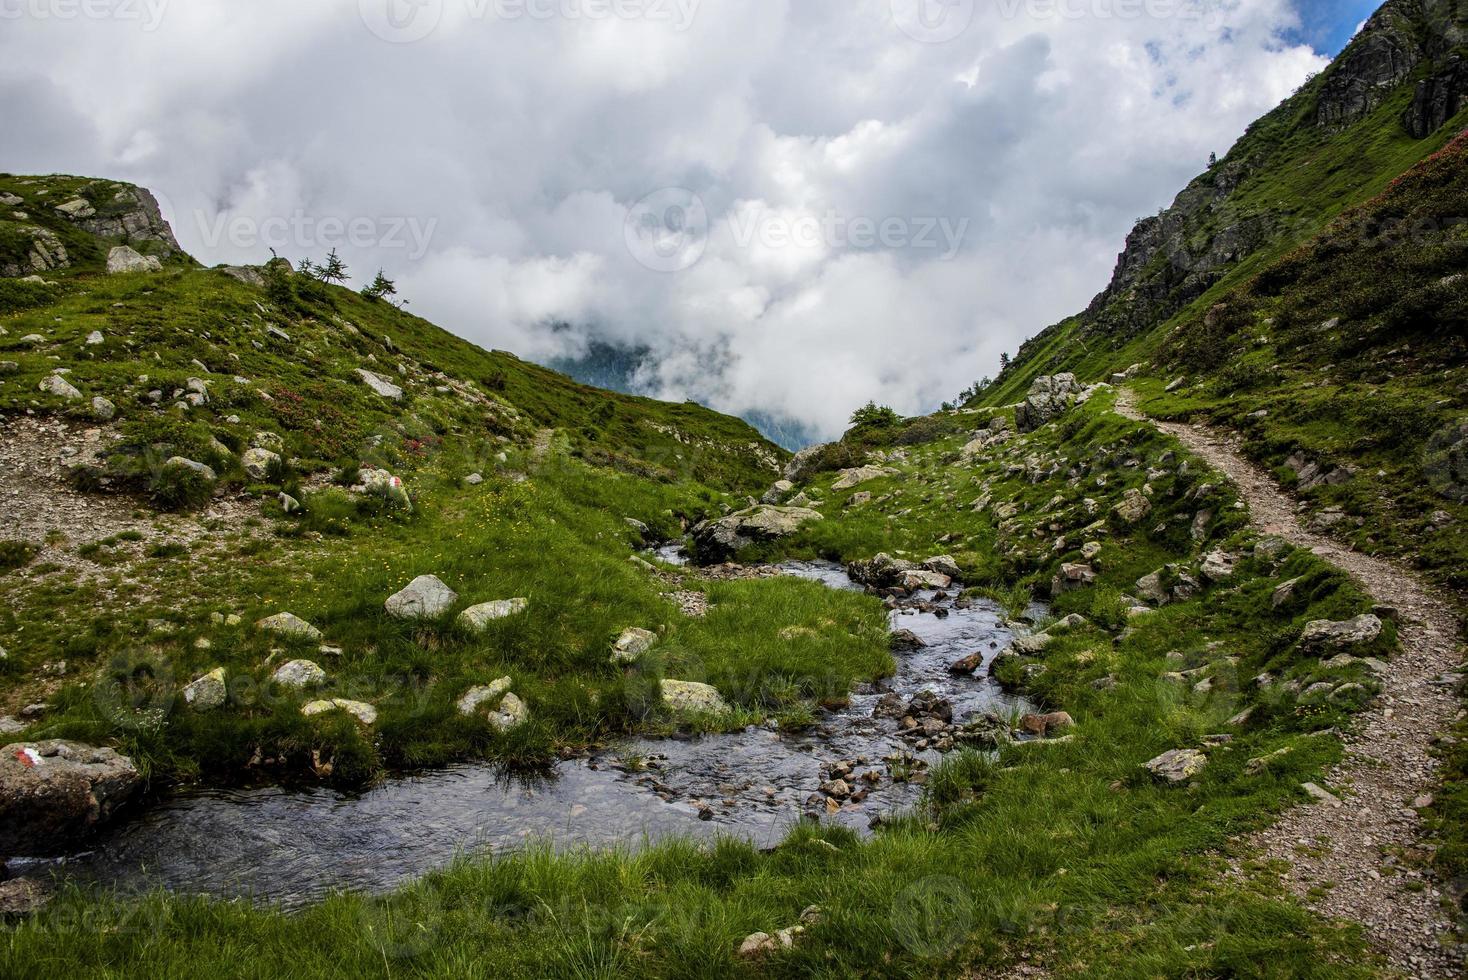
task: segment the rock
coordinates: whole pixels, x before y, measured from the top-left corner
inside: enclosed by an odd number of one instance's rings
[[[1382,622],[1376,615],[1366,614],[1345,622],[1336,622],[1321,620],[1308,623],[1301,637],[1301,644],[1308,650],[1341,649],[1370,643],[1378,638],[1382,630]]]
[[[479,473],[473,473],[466,477],[464,481],[467,486],[478,486],[484,483],[484,477]]]
[[[976,652],[950,665],[949,672],[956,676],[970,675],[983,667],[984,656],[983,652]]]
[[[757,959],[767,954],[777,951],[781,946],[775,937],[763,932],[756,932],[745,938],[739,948],[737,955],[743,959]]]
[[[1065,373],[1059,375],[1037,377],[1032,384],[1025,400],[1016,409],[1016,427],[1020,433],[1032,432],[1063,414],[1074,405],[1084,390],[1073,374]]]
[[[5,360],[0,362],[0,375],[14,374],[19,372],[19,363],[14,361]]]
[[[39,391],[59,397],[69,401],[79,400],[84,397],[80,391],[59,375],[53,374],[46,376],[39,384]]]
[[[1133,488],[1125,491],[1121,500],[1113,508],[1113,512],[1120,520],[1129,525],[1134,525],[1147,517],[1151,511],[1151,504],[1140,490]]]
[[[1273,608],[1277,609],[1289,603],[1293,598],[1301,579],[1296,578],[1287,581],[1278,586],[1273,592],[1271,603]]]
[[[222,706],[227,699],[226,672],[223,667],[219,667],[195,680],[184,687],[182,692],[185,703],[197,711],[210,711]]]
[[[91,331],[85,341],[85,345],[90,346],[99,346],[105,344],[105,336],[99,331]]]
[[[1087,564],[1080,564],[1064,563],[1052,580],[1051,587],[1052,596],[1057,597],[1067,592],[1090,585],[1096,581],[1097,574],[1094,568]]]
[[[317,664],[308,660],[293,660],[282,665],[272,675],[272,680],[285,687],[295,689],[303,689],[324,683],[328,679],[325,671]]]
[[[530,715],[528,706],[517,696],[513,693],[506,693],[500,703],[499,708],[489,714],[488,719],[491,726],[502,733],[518,728],[528,722]]]
[[[28,916],[40,911],[49,901],[52,896],[50,889],[43,883],[34,879],[18,878],[0,883],[0,921]]]
[[[359,484],[352,488],[353,492],[376,496],[391,504],[412,510],[412,502],[401,480],[385,469],[364,469],[359,472]]]
[[[458,624],[470,632],[479,633],[487,629],[491,622],[513,616],[525,612],[528,608],[528,598],[515,598],[506,600],[497,600],[472,606],[462,612],[457,618]]]
[[[214,470],[205,464],[180,456],[176,456],[167,460],[164,464],[165,468],[179,467],[191,470],[210,481],[216,480],[217,476]]]
[[[319,642],[323,637],[322,632],[307,622],[288,612],[284,612],[258,621],[256,627],[263,631],[271,632],[293,638]]]
[[[714,520],[702,522],[692,529],[694,548],[701,561],[718,561],[730,559],[746,548],[758,542],[778,539],[795,533],[807,523],[823,520],[823,515],[816,511],[806,508],[760,505]]]
[[[838,479],[832,484],[832,491],[851,489],[865,482],[884,477],[895,475],[897,471],[882,467],[868,465],[856,468],[841,470],[838,474]]]
[[[775,482],[762,498],[762,503],[770,505],[782,503],[794,490],[796,486],[791,481],[783,479]]]
[[[302,716],[311,717],[338,710],[346,712],[354,716],[361,724],[369,726],[375,724],[377,717],[377,710],[372,706],[362,702],[337,698],[335,699],[312,701],[301,707]]]
[[[108,274],[149,273],[162,271],[162,263],[155,257],[142,255],[128,246],[117,246],[110,250],[106,266]]]
[[[1045,714],[1027,714],[1021,720],[1021,728],[1031,734],[1044,738],[1049,737],[1054,733],[1074,727],[1074,719],[1066,712],[1061,711]]]
[[[915,633],[907,629],[901,629],[891,633],[889,637],[890,648],[895,651],[910,651],[924,648],[928,645]]]
[[[1236,557],[1220,550],[1215,550],[1206,555],[1200,567],[1200,573],[1204,579],[1215,584],[1229,581],[1233,576]]]
[[[624,519],[624,523],[633,530],[645,538],[650,534],[650,530],[647,524],[634,518],[628,517]]]
[[[284,440],[279,434],[263,430],[254,432],[249,445],[253,448],[264,449],[276,453],[284,452]]]
[[[1202,752],[1192,749],[1175,749],[1164,753],[1146,763],[1144,767],[1155,777],[1169,783],[1182,783],[1201,773],[1207,764],[1207,758]]]
[[[458,595],[434,575],[425,575],[417,577],[406,587],[386,600],[385,607],[388,614],[398,619],[433,619],[444,615],[457,601]]]
[[[945,576],[952,580],[961,580],[962,572],[955,559],[948,555],[940,555],[926,559],[920,566],[925,570]]]
[[[54,209],[66,217],[74,219],[83,219],[92,217],[97,213],[91,202],[79,197],[60,205]]]
[[[1028,656],[1036,656],[1042,653],[1053,641],[1054,637],[1048,633],[1042,632],[1023,636],[1018,636],[1011,643],[1010,650],[1018,654]]]
[[[12,744],[0,749],[0,856],[38,856],[69,849],[81,838],[106,824],[143,786],[143,778],[131,760],[110,748],[99,748],[77,742],[55,740]]]
[[[724,713],[729,711],[729,707],[716,688],[706,684],[666,679],[660,682],[663,703],[675,712],[708,713]]]
[[[296,498],[282,491],[278,496],[278,502],[286,515],[294,514],[302,510],[302,505]]]
[[[512,679],[504,676],[488,685],[471,688],[457,703],[457,709],[460,714],[467,717],[474,715],[482,705],[495,702],[508,692],[512,685]]]
[[[368,387],[379,396],[395,401],[401,401],[405,395],[403,389],[382,376],[363,369],[356,369],[355,372]]]
[[[259,481],[268,479],[273,468],[282,463],[282,457],[273,451],[260,448],[251,448],[244,453],[241,461],[243,467],[250,478]]]
[[[657,641],[657,635],[649,630],[634,627],[624,630],[613,644],[611,662],[617,665],[634,665]]]
[[[937,590],[948,589],[952,581],[949,576],[937,572],[920,570],[912,570],[902,573],[899,583],[902,587],[910,592],[924,589]]]
[[[106,422],[112,421],[116,417],[117,409],[114,403],[105,397],[97,396],[91,399],[91,410],[93,417],[99,421]]]
[[[1341,806],[1341,800],[1333,794],[1312,782],[1306,782],[1301,785],[1301,789],[1310,797],[1317,802],[1324,803],[1334,806]]]

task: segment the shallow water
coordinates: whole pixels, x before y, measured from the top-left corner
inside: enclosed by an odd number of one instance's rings
[[[897,735],[897,723],[869,717],[879,692],[855,694],[847,708],[821,714],[814,730],[785,736],[768,727],[693,739],[634,739],[590,759],[562,763],[542,782],[506,777],[486,765],[464,765],[420,776],[391,779],[365,793],[350,795],[323,788],[300,790],[273,788],[189,792],[161,801],[60,866],[64,875],[129,892],[160,886],[178,892],[241,896],[297,907],[336,889],[383,892],[452,860],[457,854],[510,852],[529,839],[549,840],[556,846],[635,846],[670,835],[705,836],[732,834],[773,846],[802,816],[824,779],[823,766],[843,760],[857,762],[855,774],[875,769],[882,777],[865,800],[821,817],[865,832],[876,816],[913,805],[922,789],[890,780],[882,759],[910,748]],[[986,603],[947,615],[892,613],[893,629],[910,629],[930,645],[899,657],[897,674],[880,686],[908,697],[928,688],[953,701],[954,721],[1014,703],[988,681],[949,675],[949,664],[977,650],[994,657],[1010,640],[999,612]],[[838,565],[791,561],[783,570],[839,588],[856,589]],[[54,868],[48,865],[20,870],[43,875]]]

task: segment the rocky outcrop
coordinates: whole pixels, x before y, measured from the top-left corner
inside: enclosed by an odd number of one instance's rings
[[[30,237],[30,246],[23,256],[18,255],[9,261],[0,260],[0,277],[15,278],[65,269],[71,266],[71,259],[61,239],[49,230],[29,225],[18,225],[11,230],[16,234]]]
[[[1080,385],[1073,374],[1063,373],[1053,376],[1043,376],[1035,379],[1025,400],[1016,408],[1016,422],[1018,430],[1022,433],[1032,432],[1063,414],[1074,405],[1085,390],[1084,386]]]
[[[60,740],[12,744],[0,749],[0,856],[35,856],[61,851],[106,823],[143,788],[143,778],[131,760],[109,748],[99,748],[75,742]]]
[[[111,249],[108,255],[106,266],[107,273],[112,275],[123,274],[159,272],[163,269],[160,260],[153,256],[145,256],[128,246],[119,246]]]
[[[1468,64],[1455,55],[1440,69],[1431,76],[1418,82],[1411,105],[1403,115],[1403,125],[1414,138],[1423,139],[1437,131],[1468,104]]]
[[[1301,637],[1302,646],[1308,650],[1340,650],[1369,644],[1379,637],[1383,628],[1382,622],[1376,615],[1366,614],[1348,621],[1338,622],[1321,620],[1308,623]]]
[[[702,522],[693,528],[692,535],[695,552],[702,562],[717,562],[731,559],[741,551],[756,543],[778,539],[795,533],[805,524],[824,519],[819,512],[807,508],[760,505],[714,520]]]
[[[79,213],[67,216],[77,227],[90,234],[107,239],[119,239],[127,243],[148,243],[147,251],[152,255],[171,256],[182,251],[153,194],[145,188],[129,185],[120,185],[110,196],[96,195],[100,203]]]
[[[1420,55],[1411,39],[1402,36],[1389,27],[1387,20],[1378,15],[1368,25],[1331,68],[1321,87],[1316,106],[1315,120],[1317,125],[1326,128],[1338,128],[1360,119],[1381,103],[1394,87],[1406,79],[1418,62]]]

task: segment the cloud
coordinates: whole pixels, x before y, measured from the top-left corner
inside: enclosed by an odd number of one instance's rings
[[[580,353],[591,339],[648,347],[657,358],[639,378],[653,393],[796,420],[833,436],[856,405],[874,398],[908,412],[929,410],[985,373],[1027,336],[1083,306],[1105,284],[1130,223],[1157,209],[1256,118],[1325,64],[1317,53],[1283,39],[1300,24],[1287,0],[1150,0],[1145,5],[1086,0],[764,0],[252,0],[111,0],[111,16],[66,20],[35,15],[48,0],[29,1],[0,37],[0,94],[8,108],[0,168],[98,173],[137,181],[158,190],[183,245],[206,262],[261,260],[272,246],[288,257],[319,256],[336,246],[359,276],[384,267],[417,312],[474,341],[542,360]],[[628,235],[628,209],[665,187],[678,199]],[[676,246],[650,269],[640,246]]]

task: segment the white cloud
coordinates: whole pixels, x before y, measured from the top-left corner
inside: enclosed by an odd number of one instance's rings
[[[1025,1],[968,4],[975,20],[949,43],[919,43],[895,26],[888,0],[647,0],[673,20],[612,16],[513,16],[506,0],[321,0],[174,0],[153,28],[117,17],[81,22],[25,16],[0,32],[0,94],[8,108],[0,168],[98,173],[143,182],[165,198],[183,244],[206,262],[262,259],[259,241],[217,230],[294,219],[282,255],[320,257],[330,221],[366,220],[377,234],[343,243],[342,254],[360,275],[385,266],[418,312],[475,341],[538,358],[582,350],[589,335],[652,347],[661,360],[643,380],[667,397],[698,397],[726,410],[782,413],[834,435],[855,405],[873,397],[914,413],[954,395],[1032,332],[1082,307],[1105,282],[1131,221],[1160,207],[1217,152],[1324,63],[1314,52],[1279,40],[1297,20],[1288,0],[1190,6],[1178,0],[1166,17],[1028,16]],[[679,274],[646,270],[626,249],[623,224],[631,204],[661,187],[684,187],[702,199],[711,225],[700,262]],[[382,40],[388,3],[402,12],[443,12],[437,28],[413,44]],[[920,223],[968,221],[958,254],[913,243]],[[856,229],[901,220],[906,235],[869,245]],[[426,251],[388,230],[413,220]],[[1114,9],[1103,0],[1060,3],[1069,12]],[[549,320],[571,322],[572,332],[549,332]]]

